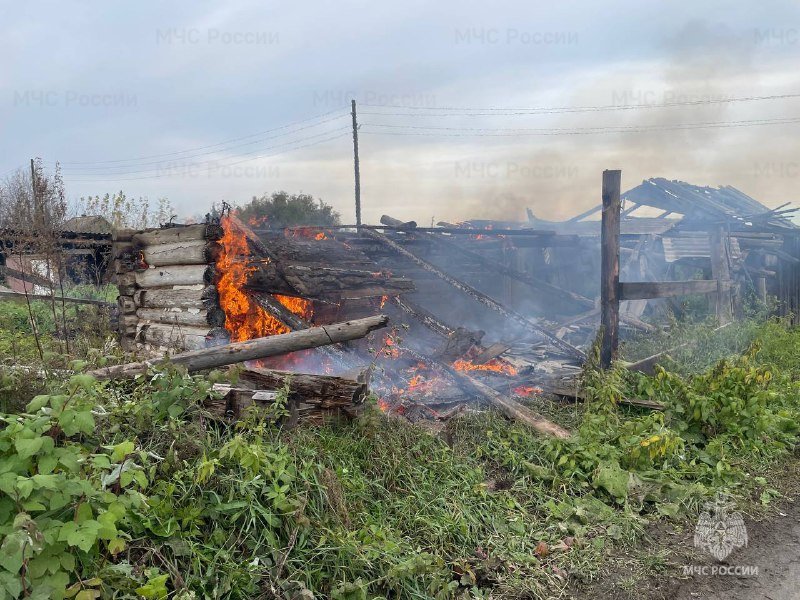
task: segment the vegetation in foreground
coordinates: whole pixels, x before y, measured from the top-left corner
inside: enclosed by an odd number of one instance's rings
[[[236,426],[214,422],[201,407],[219,373],[191,377],[173,370],[158,371],[129,382],[99,382],[88,376],[55,374],[22,388],[20,372],[7,367],[2,378],[6,408],[0,441],[0,597],[59,598],[371,598],[540,598],[559,592],[569,577],[581,582],[595,577],[611,544],[631,544],[649,522],[690,514],[719,489],[738,499],[758,495],[767,503],[774,493],[761,475],[797,442],[800,404],[794,373],[800,351],[800,332],[771,323],[759,326],[747,351],[692,377],[661,370],[654,376],[587,371],[585,383],[591,402],[564,408],[541,401],[537,407],[577,431],[570,441],[545,439],[491,412],[452,420],[440,436],[385,417],[374,408],[356,423],[283,431],[272,424],[282,410],[280,404],[269,414],[252,413]],[[616,405],[623,395],[650,398],[666,405],[665,413],[648,413]],[[112,360],[97,350],[87,355],[92,362]],[[42,331],[44,345],[58,342]],[[80,371],[87,361],[64,365]]]

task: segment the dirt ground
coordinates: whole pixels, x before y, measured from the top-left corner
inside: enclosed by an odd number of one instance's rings
[[[782,477],[771,483],[785,494],[759,514],[743,514],[748,536],[748,546],[735,551],[721,562],[693,547],[694,523],[687,523],[681,527],[661,524],[653,528],[637,549],[623,553],[615,558],[606,575],[588,587],[575,592],[572,597],[582,599],[594,598],[632,600],[800,600],[800,460],[796,455],[781,470]],[[705,573],[684,575],[684,565],[696,567],[742,567],[757,568],[757,575],[743,576]],[[642,556],[660,554],[667,557],[656,573],[641,573]]]

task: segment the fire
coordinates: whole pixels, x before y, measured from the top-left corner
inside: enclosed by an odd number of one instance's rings
[[[220,242],[222,250],[216,264],[217,271],[220,275],[217,284],[220,305],[226,314],[225,328],[231,333],[231,341],[243,341],[255,338],[287,333],[291,329],[268,313],[242,291],[250,274],[256,268],[243,259],[250,255],[246,234],[236,224],[236,220],[226,215],[221,222],[224,234]],[[311,314],[311,303],[303,299],[276,295],[277,300],[292,312],[307,319]]]
[[[313,316],[313,306],[311,302],[302,298],[275,294],[274,296],[278,301],[282,305],[293,313],[299,316],[305,320],[310,320]]]
[[[388,299],[388,295],[384,295],[381,297],[380,304],[380,309],[383,309]]]
[[[541,388],[532,386],[518,386],[513,389],[514,395],[521,397],[528,397],[534,395],[538,395],[543,393],[543,390]]]
[[[483,364],[474,364],[471,360],[457,359],[452,365],[456,371],[484,371],[500,373],[510,376],[517,376],[517,369],[511,365],[497,359],[493,359]]]
[[[249,217],[247,222],[249,226],[253,227],[257,227],[262,225],[269,220],[266,215],[259,217],[254,215]]]
[[[320,230],[319,228],[310,226],[303,226],[299,227],[286,228],[285,232],[285,237],[302,238],[311,239],[319,241],[329,239],[327,234],[331,234],[330,230]]]
[[[382,354],[387,357],[393,358],[397,358],[401,356],[401,351],[398,347],[394,339],[389,335],[387,335],[384,341],[384,346],[381,353]]]

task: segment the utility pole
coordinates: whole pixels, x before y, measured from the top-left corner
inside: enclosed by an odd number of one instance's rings
[[[351,99],[353,137],[354,157],[355,196],[355,207],[356,225],[359,226],[362,224],[361,218],[360,177],[359,161],[358,140],[358,131],[356,107],[356,101]]]

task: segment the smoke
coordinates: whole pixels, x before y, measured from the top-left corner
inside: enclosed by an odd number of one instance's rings
[[[500,137],[453,137],[444,141],[425,138],[380,138],[362,170],[370,192],[364,196],[365,216],[375,220],[383,213],[428,224],[428,219],[455,221],[474,218],[524,221],[527,207],[543,219],[566,219],[600,203],[601,171],[615,167],[623,170],[623,191],[651,177],[665,177],[702,185],[732,185],[770,206],[792,199],[800,171],[800,141],[781,125],[742,127],[674,129],[689,123],[709,123],[799,116],[795,99],[729,103],[730,98],[795,92],[800,79],[790,57],[760,44],[753,29],[734,30],[726,26],[705,21],[691,21],[662,40],[658,60],[650,58],[608,65],[580,74],[560,96],[564,106],[596,106],[716,101],[702,105],[550,115],[429,120],[425,123],[458,127],[578,128],[591,127],[664,128],[657,131],[579,135]],[[532,95],[527,106],[539,105]]]

